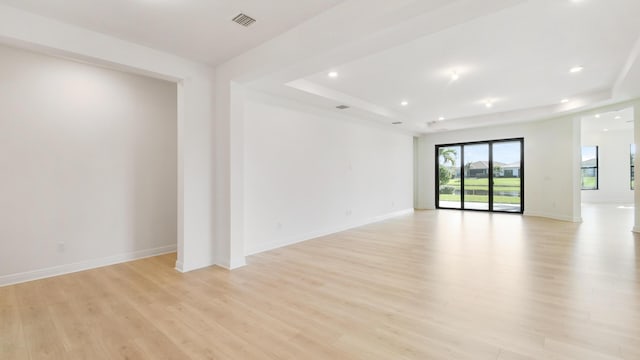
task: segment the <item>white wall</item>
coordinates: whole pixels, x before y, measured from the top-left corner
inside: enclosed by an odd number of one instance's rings
[[[75,266],[86,267],[160,252],[175,251],[177,239],[177,92],[175,83],[115,71],[7,47],[0,47],[0,165],[2,176],[0,218],[0,284],[19,279],[22,273],[36,271],[48,276],[47,268],[58,267],[73,270]]]
[[[435,209],[435,145],[442,144],[524,137],[524,159],[525,193],[524,199],[525,215],[545,217],[568,221],[581,221],[579,184],[580,124],[578,119],[569,117],[528,123],[431,134],[420,137],[420,155],[419,192],[418,197],[420,209]]]
[[[413,136],[361,123],[324,111],[263,95],[254,95],[246,99],[244,110],[245,126],[245,181],[244,223],[247,255],[370,222],[413,209]]]
[[[175,268],[183,272],[212,265],[224,261],[224,254],[216,253],[215,249],[220,243],[229,242],[229,238],[222,238],[216,234],[213,219],[222,213],[229,212],[228,208],[216,208],[215,200],[222,194],[215,194],[213,125],[216,120],[214,112],[215,93],[214,88],[215,72],[206,65],[191,61],[166,53],[82,28],[32,14],[0,4],[0,43],[13,45],[81,60],[127,71],[178,81],[178,214],[178,257]],[[225,177],[224,169],[216,169],[215,178]]]
[[[586,203],[624,203],[628,204],[634,202],[634,192],[630,188],[630,153],[630,144],[634,143],[634,134],[633,130],[626,131],[625,130],[607,132],[599,131],[590,131],[582,133],[582,146],[588,146],[597,145],[599,152],[599,190],[586,190],[582,191],[582,201]]]

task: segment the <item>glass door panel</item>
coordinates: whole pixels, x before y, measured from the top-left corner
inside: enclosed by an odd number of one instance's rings
[[[464,195],[463,199],[464,205],[464,209],[477,210],[489,210],[489,190],[490,164],[489,143],[480,143],[482,144],[466,145],[463,147],[464,151],[463,161],[464,160],[463,186]]]
[[[461,146],[448,146],[446,147],[438,147],[438,174],[438,207],[445,208],[461,209],[461,174],[460,170],[461,158]]]
[[[524,159],[523,150],[524,138],[482,141],[467,143],[436,145],[436,207],[448,209],[475,210],[517,213],[523,213],[524,207]]]
[[[522,143],[519,141],[507,141],[503,142],[497,142],[492,144],[493,166],[493,211],[517,212],[518,213],[522,211],[522,173],[521,169],[522,149]]]

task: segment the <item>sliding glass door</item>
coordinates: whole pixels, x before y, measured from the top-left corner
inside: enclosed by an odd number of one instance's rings
[[[436,188],[437,208],[522,213],[524,208],[523,203],[524,175],[523,139],[506,139],[468,143],[441,145],[436,146],[437,165],[436,174]]]
[[[499,211],[514,212],[518,213],[522,212],[522,191],[523,187],[522,174],[522,141],[506,141],[493,143],[493,167],[494,171],[493,186],[493,207],[494,211]]]
[[[437,184],[439,196],[439,204],[444,207],[458,209],[462,209],[461,198],[461,174],[459,164],[461,164],[461,146],[443,146],[438,148],[437,154],[438,154]]]
[[[489,210],[489,175],[490,171],[489,162],[489,144],[483,143],[478,144],[472,144],[463,146],[464,161],[463,172],[463,179],[464,209],[483,210]]]

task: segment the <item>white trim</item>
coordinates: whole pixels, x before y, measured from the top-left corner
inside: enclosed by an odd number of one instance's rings
[[[208,262],[210,261],[202,262],[199,264],[190,264],[193,266],[186,267],[183,262],[176,261],[176,265],[175,270],[181,272],[181,273],[185,273],[210,267],[218,265],[223,262],[221,261],[223,260],[217,259],[212,263]]]
[[[179,272],[184,273],[184,265],[182,261],[177,260],[175,266],[175,270],[177,270]]]
[[[232,260],[228,263],[225,261],[221,261],[217,264],[216,265],[226,269],[229,270],[233,270],[247,265],[246,261],[246,257],[240,257],[242,258],[230,259]]]
[[[634,226],[632,230],[632,232],[636,233],[640,233],[640,226]]]
[[[282,241],[276,241],[246,249],[246,255],[248,256],[275,249],[295,244],[316,238],[325,236],[363,226],[369,224],[413,213],[415,209],[411,208],[391,213],[373,217],[357,223],[339,227],[311,232]]]
[[[563,215],[540,212],[537,212],[525,211],[523,215],[525,216],[532,217],[539,217],[569,222],[579,223],[583,222],[583,221],[582,217],[572,217]]]
[[[24,282],[47,278],[76,272],[127,262],[160,255],[176,252],[176,245],[172,245],[156,248],[143,250],[96,259],[67,264],[42,269],[0,276],[0,287]]]

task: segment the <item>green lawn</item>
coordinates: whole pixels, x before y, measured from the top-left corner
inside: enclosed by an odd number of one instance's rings
[[[508,191],[519,190],[521,178],[494,178],[494,191]],[[488,187],[488,178],[465,178],[465,190],[486,190]],[[445,186],[451,186],[457,189],[460,189],[460,180],[458,177],[457,179],[453,179]]]
[[[494,203],[505,204],[521,204],[520,197],[498,196],[494,196]],[[465,202],[471,202],[488,203],[488,195],[465,195]],[[448,194],[440,194],[440,201],[449,201],[460,202],[461,200],[460,195]]]
[[[589,189],[589,190],[598,188],[597,187],[597,184],[596,177],[588,177],[584,176],[583,178],[582,176],[582,189]]]
[[[494,178],[494,191],[498,192],[502,191],[507,192],[519,191],[521,184],[521,178]],[[488,178],[465,178],[465,191],[480,190],[488,191]],[[494,203],[511,204],[520,204],[521,201],[520,196],[494,196]],[[477,195],[465,194],[465,202],[488,202],[488,195]],[[440,193],[440,200],[447,201],[460,201],[460,195],[450,194],[444,194]],[[456,190],[460,190],[460,178],[450,180],[445,186],[452,187]]]

